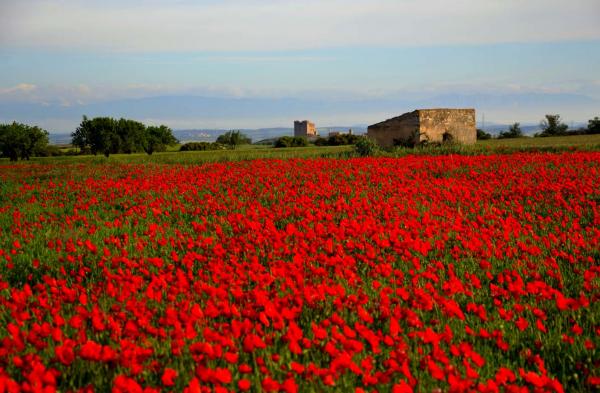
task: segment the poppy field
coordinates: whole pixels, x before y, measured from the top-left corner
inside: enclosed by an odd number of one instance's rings
[[[567,152],[468,156],[453,155],[382,158],[258,160],[197,165],[37,163],[0,166],[0,392],[156,392],[160,391],[207,392],[540,392],[591,391],[600,388],[600,152]]]

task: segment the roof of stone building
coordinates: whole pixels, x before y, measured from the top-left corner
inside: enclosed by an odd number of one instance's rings
[[[405,113],[399,116],[391,118],[386,120],[369,126],[369,128],[376,128],[379,126],[391,121],[402,120],[405,118],[408,118],[419,112],[419,110],[415,110],[415,111]]]
[[[391,121],[395,121],[402,120],[406,118],[409,118],[416,114],[420,112],[431,111],[458,111],[475,110],[471,108],[431,108],[429,109],[417,109],[411,112],[408,112],[403,114],[372,125],[368,126],[368,128],[377,128],[382,125]]]

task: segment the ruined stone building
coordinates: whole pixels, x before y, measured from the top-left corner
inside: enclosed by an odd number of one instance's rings
[[[317,131],[314,123],[307,120],[302,121],[294,121],[294,137],[317,137]]]
[[[328,134],[329,137],[341,135],[353,135],[353,133],[352,129],[350,129],[346,132],[340,131],[329,131]]]
[[[465,144],[476,144],[476,118],[474,109],[420,109],[370,126],[369,125],[367,135],[372,138],[382,147],[391,147],[397,145],[413,146],[422,143],[439,143],[445,141],[450,141]]]

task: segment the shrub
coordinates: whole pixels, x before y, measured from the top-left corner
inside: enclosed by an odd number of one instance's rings
[[[332,135],[326,138],[319,138],[315,141],[315,145],[320,146],[336,146],[349,145],[353,145],[359,141],[360,136],[352,134],[335,134],[337,135]]]
[[[306,138],[302,137],[293,137],[285,136],[278,138],[275,142],[274,147],[278,148],[293,147],[303,147],[308,146],[308,142]]]
[[[375,155],[378,152],[379,148],[376,142],[372,139],[367,136],[360,136],[357,140],[354,146],[355,150],[358,155],[362,157],[371,156]]]
[[[488,140],[492,138],[492,134],[488,133],[481,129],[477,129],[477,140]]]
[[[520,127],[520,123],[517,122],[510,126],[508,130],[500,132],[498,136],[498,139],[520,138],[524,136]]]
[[[222,150],[226,148],[226,147],[219,143],[201,142],[189,142],[184,144],[180,147],[180,151],[199,151],[218,150]]]

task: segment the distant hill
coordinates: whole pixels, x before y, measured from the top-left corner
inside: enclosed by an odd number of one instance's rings
[[[483,128],[487,132],[493,135],[497,135],[503,131],[507,131],[512,124],[497,124],[493,123],[489,124],[487,122],[484,126],[482,123],[478,123],[477,126],[479,128]],[[536,133],[541,132],[541,128],[539,124],[520,124],[520,127],[524,135],[532,136]],[[587,123],[580,122],[568,123],[570,130],[574,130],[587,127]]]
[[[190,142],[200,142],[198,141],[212,142],[216,141],[217,137],[229,131],[229,129],[177,129],[172,131],[174,135],[181,143]],[[240,131],[249,136],[253,142],[270,139],[275,139],[282,136],[293,136],[293,128],[279,127],[274,127],[270,128],[248,129],[240,129]],[[366,133],[366,126],[362,125],[357,125],[353,126],[341,126],[319,127],[318,131],[321,136],[327,137],[329,132],[346,132],[350,129],[356,134],[361,134]],[[71,143],[71,135],[67,133],[50,133],[50,143],[60,145]]]

